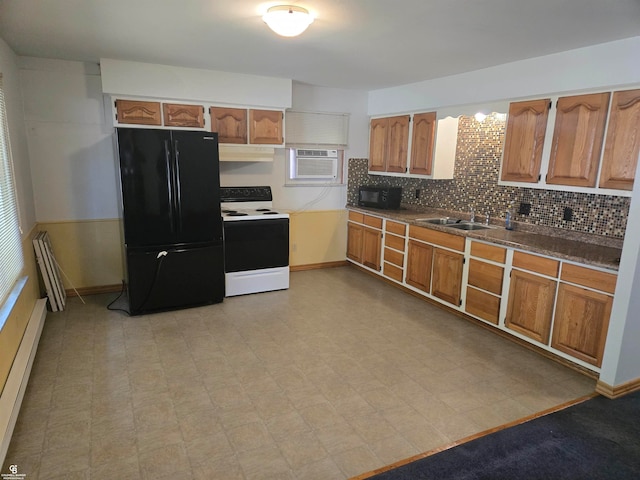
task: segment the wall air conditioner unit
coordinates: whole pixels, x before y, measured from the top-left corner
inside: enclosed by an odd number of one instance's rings
[[[338,150],[324,149],[292,149],[290,151],[290,179],[304,179],[308,180],[315,179],[337,179],[338,170]]]

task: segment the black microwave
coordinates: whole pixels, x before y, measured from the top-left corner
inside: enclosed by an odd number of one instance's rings
[[[360,206],[384,209],[399,209],[402,195],[402,187],[374,186],[360,186],[358,196],[358,205]]]

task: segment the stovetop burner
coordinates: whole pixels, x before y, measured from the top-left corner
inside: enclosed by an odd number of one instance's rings
[[[271,188],[267,186],[261,187],[221,187],[221,211],[224,221],[241,220],[253,220],[264,219],[264,215],[268,215],[270,219],[289,218],[289,214],[279,212],[273,210]]]

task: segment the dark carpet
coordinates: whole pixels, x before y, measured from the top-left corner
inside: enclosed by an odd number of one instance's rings
[[[557,412],[502,430],[369,478],[373,480],[393,480],[448,479],[459,480],[543,479],[564,480],[593,479],[640,480],[640,391],[613,400],[599,396]]]

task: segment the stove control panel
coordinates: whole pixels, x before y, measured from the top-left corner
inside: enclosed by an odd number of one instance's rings
[[[270,186],[253,186],[249,187],[220,187],[220,196],[221,202],[257,202],[272,201],[272,194]]]

